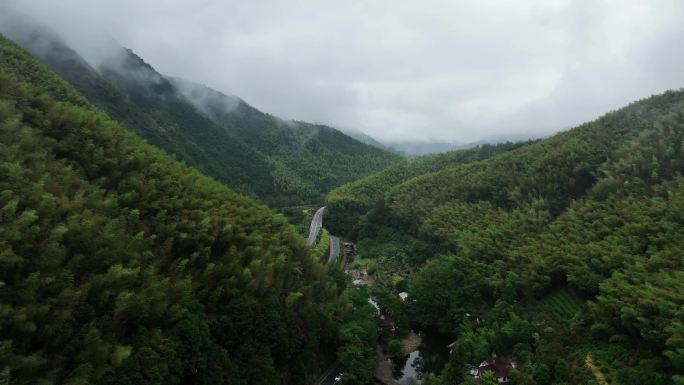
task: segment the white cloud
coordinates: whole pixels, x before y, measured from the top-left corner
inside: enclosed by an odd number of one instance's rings
[[[322,122],[361,130],[380,139],[399,140],[431,139],[462,141],[521,134],[542,135],[585,121],[640,97],[684,86],[684,53],[679,49],[684,39],[684,3],[677,0],[636,1],[502,0],[470,1],[427,0],[421,2],[352,0],[324,2],[312,0],[277,1],[165,0],[10,0],[25,11],[49,21],[76,46],[85,46],[94,30],[106,32],[133,50],[163,73],[190,79],[239,96],[262,110],[287,118]]]

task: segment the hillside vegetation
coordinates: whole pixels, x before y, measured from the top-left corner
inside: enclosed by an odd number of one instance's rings
[[[362,208],[372,207],[355,223],[360,255],[409,267],[381,274],[403,274],[396,284],[384,283],[392,291],[408,290],[410,299],[402,311],[423,327],[434,328],[456,335],[450,362],[440,378],[428,378],[427,383],[479,383],[467,376],[467,368],[495,355],[513,357],[519,365],[510,373],[515,384],[594,383],[598,374],[612,384],[681,384],[684,378],[684,260],[682,256],[684,223],[684,91],[671,91],[634,103],[575,129],[483,159],[444,168],[402,181],[384,192],[368,194]],[[331,192],[328,202],[353,202],[361,181]],[[383,179],[377,174],[362,181]],[[355,192],[347,198],[342,192]]]
[[[0,384],[300,384],[312,381],[319,363],[334,357],[339,326],[351,303],[339,296],[345,281],[333,280],[293,228],[281,216],[173,159],[100,113],[65,82],[13,44],[2,39],[0,46],[0,315]]]
[[[299,122],[284,121],[255,109],[240,99],[224,95],[214,90],[180,79],[167,78],[134,53],[112,42],[100,48],[103,53],[101,63],[93,67],[52,32],[18,16],[17,22],[24,25],[6,25],[0,29],[9,31],[17,41],[70,83],[95,106],[112,118],[139,134],[152,144],[167,151],[188,164],[242,192],[278,208],[306,204],[319,204],[330,189],[380,170],[401,159],[398,155],[360,142],[330,127]]]
[[[225,128],[250,146],[282,166],[282,171],[294,173],[295,180],[302,184],[296,187],[320,201],[324,200],[324,194],[343,183],[350,182],[400,161],[401,157],[382,149],[362,143],[333,128],[299,121],[286,121],[260,111],[237,98],[228,96],[210,88],[179,79],[172,80],[196,108],[204,112],[217,124]],[[287,183],[286,175],[283,175],[282,183]]]
[[[352,235],[361,216],[371,210],[378,201],[393,187],[420,175],[448,168],[456,165],[483,160],[501,152],[507,151],[525,144],[526,143],[505,143],[496,145],[484,145],[469,149],[406,159],[381,171],[342,186],[330,192],[326,198],[326,206],[330,219],[325,225],[336,233]]]

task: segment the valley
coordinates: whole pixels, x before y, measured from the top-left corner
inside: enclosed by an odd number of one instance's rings
[[[431,330],[427,332],[418,329],[401,332],[395,336],[400,338],[406,356],[390,358],[381,345],[377,345],[375,359],[375,369],[371,381],[379,385],[411,385],[420,384],[423,377],[427,375],[439,374],[448,361],[449,349],[445,341],[452,340],[453,336]],[[330,243],[329,252],[321,257],[321,261],[328,264],[337,263],[351,280],[353,285],[360,287],[372,287],[375,283],[371,280],[353,280],[354,277],[368,277],[367,270],[362,268],[355,267],[353,263],[356,258],[354,244],[350,242],[344,242],[345,246],[344,251],[340,254],[340,238],[333,236],[317,238],[324,223],[325,206],[315,211],[310,224],[309,240],[315,240],[308,245],[313,246],[316,241]],[[338,361],[330,366],[313,385],[321,385],[336,384],[344,378],[347,367],[342,363]],[[383,327],[379,317],[385,317],[372,294],[367,300],[375,309],[372,319]],[[386,346],[389,335],[394,334],[393,329],[391,334],[382,338]],[[418,326],[409,319],[408,323]],[[338,260],[339,255],[342,259]]]
[[[471,133],[493,122],[541,124],[565,115],[576,106],[558,102],[548,110],[533,106],[513,115],[505,80],[492,104],[482,104],[489,86],[466,98],[471,79],[463,74],[457,99],[436,101],[410,89],[437,87],[441,96],[454,86],[441,76],[418,79],[424,64],[367,75],[357,66],[336,65],[347,52],[335,44],[324,61],[310,63],[309,71],[347,74],[330,110],[310,101],[311,95],[326,94],[327,80],[269,78],[268,89],[251,95],[288,93],[288,106],[312,102],[306,109],[347,122],[370,122],[401,139],[408,127],[423,127],[414,140],[378,141],[354,128],[279,118],[234,95],[184,77],[166,75],[135,51],[107,38],[86,50],[46,25],[1,4],[0,12],[0,385],[86,385],[419,385],[683,385],[684,373],[684,89],[669,83],[670,90],[650,95],[539,139],[459,147],[458,140],[424,141],[432,130]],[[254,68],[277,52],[279,68],[291,66],[301,54],[273,49],[255,50]],[[384,40],[384,48],[421,37],[402,30],[401,38]],[[230,48],[243,54],[256,43],[246,38]],[[431,127],[441,121],[472,123],[472,127]],[[430,100],[431,119],[425,119],[416,108]],[[578,81],[590,101],[599,91]],[[406,156],[379,144],[394,143],[411,155]],[[379,102],[387,97],[402,108],[399,112]],[[210,59],[185,56],[182,65]]]
[[[332,228],[356,241],[361,262],[372,277],[372,290],[382,311],[390,315],[399,328],[433,328],[455,336],[449,361],[441,375],[423,375],[423,384],[480,383],[481,367],[496,366],[499,381],[518,383],[635,383],[642,381],[665,384],[677,377],[674,347],[684,297],[676,280],[682,268],[679,250],[680,214],[683,94],[681,89],[644,99],[581,126],[542,141],[525,143],[471,163],[465,155],[461,164],[436,167],[414,177],[395,166],[331,192],[326,205]],[[407,302],[395,300],[400,292],[407,292]],[[626,354],[636,354],[639,358],[626,359]],[[464,155],[480,149],[460,151]]]

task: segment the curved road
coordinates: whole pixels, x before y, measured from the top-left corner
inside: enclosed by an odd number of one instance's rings
[[[340,241],[339,237],[334,236],[330,236],[330,248],[328,261],[329,263],[335,261],[338,257],[340,253]]]
[[[309,235],[307,239],[307,243],[309,246],[313,246],[317,239],[319,233],[322,227],[323,221],[323,215],[325,210],[325,206],[318,209],[315,213],[311,221]],[[340,241],[339,237],[331,235],[330,240],[329,252],[327,262],[333,262],[339,257],[340,253]]]
[[[321,375],[314,385],[333,385],[338,384],[334,380],[343,373],[342,367],[339,362],[335,362],[323,375]]]
[[[308,245],[311,246],[315,243],[322,226],[322,219],[325,208],[325,206],[318,209],[315,213],[312,219],[310,226],[310,230],[307,242]]]
[[[324,373],[323,373],[313,385],[334,385],[338,383],[334,380],[339,376],[342,375],[343,371],[341,364],[337,361]],[[322,207],[316,211],[311,222],[309,235],[307,241],[308,245],[311,246],[315,243],[322,226],[323,213],[324,213],[326,207]],[[331,235],[329,253],[327,261],[329,263],[336,261],[340,254],[341,249],[340,246],[340,238],[335,236]],[[373,382],[385,385],[376,378]]]

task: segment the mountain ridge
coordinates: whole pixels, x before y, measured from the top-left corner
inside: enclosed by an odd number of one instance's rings
[[[350,304],[338,296],[344,287],[335,283],[290,223],[270,209],[183,164],[109,118],[78,95],[74,88],[15,44],[0,36],[0,244],[0,307],[4,316],[0,331],[0,380],[5,383],[34,384],[167,384],[190,383],[215,384],[296,384],[312,382],[318,366],[334,355],[339,318]]]
[[[599,371],[611,383],[672,385],[681,381],[684,328],[680,328],[684,306],[684,261],[681,256],[684,209],[684,89],[679,89],[642,99],[572,129],[478,159],[457,158],[471,150],[451,153],[455,163],[440,168],[429,162],[434,156],[416,158],[417,166],[395,166],[332,191],[327,198],[327,218],[339,231],[357,239],[358,252],[390,297],[405,291],[410,299],[402,306],[392,306],[394,319],[411,319],[423,328],[454,334],[451,356],[436,384],[473,383],[467,369],[496,356],[515,360],[516,367],[507,371],[515,383],[593,383],[592,373]],[[577,370],[568,370],[569,362],[578,362]]]
[[[180,159],[242,192],[255,197],[275,207],[318,204],[329,189],[382,168],[400,159],[397,155],[357,141],[330,127],[299,122],[288,122],[261,112],[239,99],[235,99],[207,87],[163,76],[131,50],[116,46],[101,49],[107,52],[98,68],[92,67],[76,52],[49,31],[26,24],[16,34],[25,46],[71,83],[96,106],[137,132],[152,143],[172,153]],[[192,86],[211,98],[203,100],[193,99],[180,84]],[[225,100],[237,105],[237,110],[225,104]],[[221,102],[207,107],[200,103]],[[49,50],[40,48],[49,44]]]

